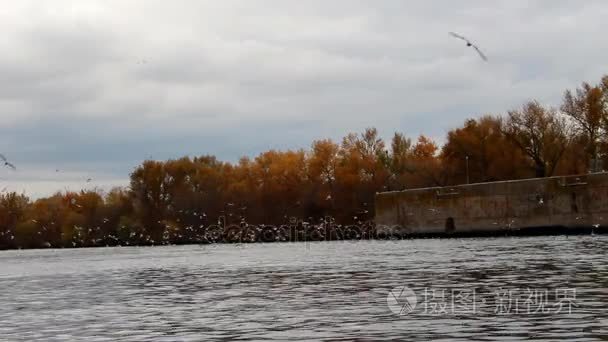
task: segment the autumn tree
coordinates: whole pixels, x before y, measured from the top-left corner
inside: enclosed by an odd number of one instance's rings
[[[65,206],[60,194],[58,193],[47,198],[42,198],[35,201],[28,208],[26,215],[26,219],[37,226],[37,234],[40,240],[37,242],[42,243],[47,242],[50,246],[57,247],[64,245],[64,235],[62,225],[66,211],[68,210]]]
[[[444,167],[449,174],[452,183],[461,184],[467,181],[474,182],[482,182],[521,178],[526,175],[522,170],[526,161],[520,151],[503,133],[501,117],[484,116],[478,119],[467,119],[463,127],[454,129],[448,132],[447,140],[442,149],[441,157],[444,162]]]
[[[307,195],[307,200],[308,208],[306,216],[311,216],[322,217],[330,213],[333,209],[336,193],[336,172],[338,165],[338,160],[340,147],[330,139],[314,141],[311,150],[308,155],[307,162],[308,177],[310,181],[311,188]]]
[[[104,201],[102,225],[105,234],[106,243],[112,245],[128,242],[132,233],[141,233],[142,229],[135,224],[133,204],[130,191],[121,187],[117,187],[110,190],[106,195]]]
[[[305,153],[303,150],[282,152],[272,150],[261,154],[254,160],[253,171],[259,185],[259,189],[261,198],[263,216],[267,222],[277,223],[281,221],[277,218],[287,218],[291,216],[300,216],[303,211],[301,199],[307,184],[307,175],[305,159]]]
[[[393,189],[402,190],[406,188],[408,184],[408,174],[413,173],[412,164],[412,144],[411,140],[401,133],[395,132],[391,141],[391,146],[390,157],[388,161],[388,168],[390,173],[389,188]]]
[[[530,158],[534,169],[536,177],[544,177],[553,175],[556,168],[559,162],[569,145],[570,141],[569,127],[565,119],[558,114],[555,110],[545,108],[536,101],[532,101],[527,103],[519,110],[510,111],[504,128],[505,134],[519,147],[522,152]]]
[[[242,157],[234,167],[231,178],[227,179],[227,187],[230,198],[234,199],[232,203],[237,203],[241,209],[241,214],[250,222],[261,222],[265,219],[264,206],[259,199],[261,199],[260,190],[263,185],[257,178],[258,174],[255,169],[255,164],[249,157]]]
[[[130,188],[133,195],[134,205],[134,209],[140,225],[148,231],[145,233],[151,235],[152,239],[158,241],[162,239],[163,227],[161,223],[166,214],[170,196],[168,188],[166,173],[164,167],[164,163],[156,161],[145,161],[141,166],[137,167],[131,175]]]
[[[423,135],[420,135],[417,140],[416,144],[412,147],[412,166],[411,179],[410,183],[412,187],[443,186],[447,184],[447,173],[442,166],[442,162],[438,155],[439,147],[433,140]]]
[[[605,134],[608,130],[608,75],[603,77],[602,81],[599,85],[593,86],[585,82],[573,92],[569,90],[565,92],[562,105],[561,110],[573,120],[579,133],[583,138],[586,146],[585,150],[588,160],[596,159],[598,156],[598,148],[601,142],[606,140]]]
[[[190,211],[194,210],[198,214],[197,218],[201,220],[205,223],[208,222],[208,218],[223,214],[226,208],[227,203],[238,201],[246,205],[247,199],[246,193],[234,193],[229,185],[236,183],[235,172],[235,167],[229,163],[220,161],[214,156],[206,155],[194,159],[195,169],[194,174],[190,175],[189,180],[191,184],[192,194],[195,198]],[[192,217],[197,216],[190,213]]]
[[[14,192],[0,194],[0,248],[12,248],[17,247],[19,242],[18,240],[19,236],[23,236],[23,234],[17,234],[18,226],[25,214],[29,204],[29,200],[25,195]],[[22,233],[23,229],[20,230]]]
[[[359,135],[352,133],[343,138],[339,153],[339,161],[336,173],[337,182],[339,189],[337,194],[335,211],[345,220],[350,220],[360,216],[356,213],[365,213],[372,214],[373,210],[370,205],[373,201],[376,192],[388,190],[389,171],[386,166],[386,159],[387,153],[384,142],[379,136],[376,128],[369,128]]]

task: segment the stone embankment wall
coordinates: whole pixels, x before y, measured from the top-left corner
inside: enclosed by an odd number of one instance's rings
[[[534,233],[566,231],[605,233],[608,225],[608,173],[596,173],[594,174],[474,184],[449,187],[439,187],[380,193],[375,196],[375,221],[378,233],[383,234],[412,235],[493,235],[523,232]]]

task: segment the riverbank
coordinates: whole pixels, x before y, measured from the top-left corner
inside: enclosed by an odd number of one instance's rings
[[[122,241],[112,236],[104,239],[92,240],[88,243],[84,240],[53,244],[48,243],[41,246],[4,248],[0,250],[23,249],[68,248],[81,248],[133,246],[203,245],[216,244],[244,244],[288,242],[295,243],[301,242],[346,241],[352,242],[368,240],[386,240],[437,239],[510,237],[554,236],[565,235],[608,235],[608,226],[596,227],[566,227],[562,226],[521,228],[515,229],[491,230],[440,232],[429,232],[405,233],[405,229],[398,227],[378,227],[371,223],[343,226],[339,225],[295,226],[285,226],[251,225],[222,227],[218,226],[211,226],[194,233],[192,236],[156,241],[146,236],[136,236],[131,239]]]

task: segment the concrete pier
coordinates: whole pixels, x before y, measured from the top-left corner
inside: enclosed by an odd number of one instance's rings
[[[608,225],[608,172],[582,175],[554,177],[453,186],[416,189],[394,192],[378,193],[375,200],[375,221],[378,233],[405,236],[456,236],[479,235],[518,235],[562,233],[606,233]]]

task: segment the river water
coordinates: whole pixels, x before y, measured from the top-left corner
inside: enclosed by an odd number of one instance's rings
[[[145,247],[8,251],[0,252],[0,341],[156,341],[349,340],[462,341],[520,340],[553,341],[559,339],[578,341],[608,341],[608,236],[559,236],[555,237],[409,240],[403,241],[349,241],[231,245]]]

